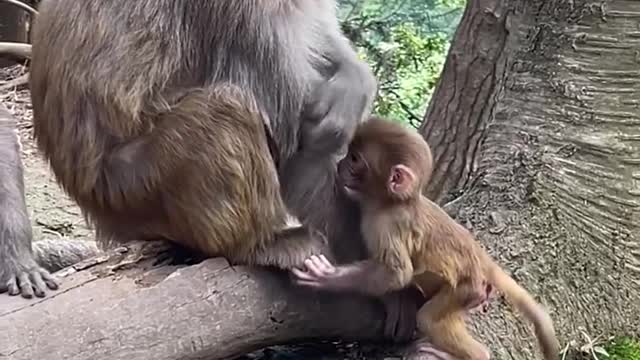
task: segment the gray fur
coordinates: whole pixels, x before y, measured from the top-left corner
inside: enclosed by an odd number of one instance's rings
[[[23,178],[23,167],[20,155],[20,147],[19,138],[16,130],[17,120],[0,103],[0,293],[6,292],[12,295],[21,295],[26,298],[32,298],[34,295],[40,297],[44,296],[47,289],[57,289],[58,285],[46,269],[39,267],[32,252],[32,230],[25,202]]]

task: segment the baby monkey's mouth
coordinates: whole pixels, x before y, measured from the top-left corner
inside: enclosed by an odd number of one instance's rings
[[[337,184],[348,197],[352,197],[357,196],[360,192],[360,185],[361,179],[347,162],[346,157],[338,163],[337,180]]]
[[[357,190],[346,185],[344,185],[343,188],[343,190],[347,196],[352,197],[352,198],[357,196],[359,193]]]
[[[339,185],[342,189],[342,190],[348,197],[353,199],[357,199],[360,193],[360,190],[357,184],[354,184],[355,180],[350,181],[340,178],[339,181]]]

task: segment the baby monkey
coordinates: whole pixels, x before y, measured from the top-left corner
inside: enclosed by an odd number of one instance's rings
[[[336,267],[323,256],[315,256],[305,261],[306,271],[293,269],[294,282],[300,285],[335,291],[353,291],[363,294],[377,296],[415,283],[427,295],[434,295],[418,312],[417,321],[421,339],[416,342],[416,350],[423,358],[436,359],[485,360],[491,358],[488,349],[472,337],[465,326],[465,315],[469,309],[485,303],[495,287],[504,293],[507,297],[533,324],[545,359],[556,359],[560,349],[552,321],[546,310],[493,261],[468,230],[456,222],[440,207],[421,194],[431,175],[432,157],[428,144],[417,132],[408,130],[400,124],[374,117],[358,128],[347,155],[338,165],[339,183],[348,196],[360,204],[362,212],[362,230],[370,256],[367,260]]]

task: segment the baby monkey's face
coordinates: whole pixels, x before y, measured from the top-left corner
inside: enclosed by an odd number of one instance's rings
[[[338,163],[338,179],[339,185],[348,197],[361,204],[382,205],[389,205],[414,199],[419,196],[421,187],[427,180],[431,172],[432,159],[429,147],[422,137],[397,123],[379,118],[372,118],[359,126],[349,146],[347,156]]]
[[[387,185],[387,179],[390,175],[390,167],[385,164],[381,163],[383,158],[380,153],[381,148],[374,143],[361,143],[357,141],[350,146],[346,157],[338,163],[338,176],[339,184],[347,196],[351,199],[360,203],[380,199],[386,196],[388,192]]]

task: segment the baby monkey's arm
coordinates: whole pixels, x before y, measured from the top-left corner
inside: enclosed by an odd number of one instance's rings
[[[365,260],[345,265],[335,266],[328,261],[324,255],[313,256],[305,261],[306,271],[295,269],[291,270],[294,276],[294,282],[299,285],[340,292],[350,291],[373,296],[380,296],[391,291],[402,289],[409,285],[413,276],[413,267],[408,254],[398,252],[387,258],[392,259],[389,263],[372,259]]]

